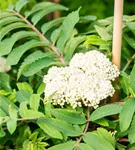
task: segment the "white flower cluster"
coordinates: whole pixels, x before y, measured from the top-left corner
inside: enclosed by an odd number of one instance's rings
[[[69,104],[74,108],[78,106],[80,107],[83,105],[85,106],[97,108],[97,107],[101,100],[105,99],[109,96],[113,96],[115,90],[114,89],[111,83],[119,74],[119,71],[117,67],[111,63],[107,57],[103,54],[95,50],[90,51],[84,54],[82,53],[75,54],[75,55],[70,62],[69,66],[67,67],[53,67],[49,69],[48,74],[44,76],[44,82],[46,85],[45,92],[45,96],[48,97],[53,94],[52,102],[54,105],[58,105],[57,104],[62,106],[66,104]]]
[[[10,70],[11,68],[11,67],[6,65],[6,59],[4,57],[0,57],[0,72],[6,72]]]

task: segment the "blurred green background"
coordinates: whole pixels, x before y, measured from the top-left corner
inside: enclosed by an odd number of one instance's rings
[[[80,15],[92,15],[97,16],[98,19],[107,18],[105,17],[112,16],[113,14],[114,4],[114,0],[56,0],[61,2],[60,3],[68,7],[69,8],[69,12],[63,12],[62,15],[65,15],[70,12],[77,9],[81,6],[82,8],[80,12]],[[135,0],[125,0],[124,3],[124,14],[127,15],[131,15],[135,14]],[[9,5],[14,4],[19,0],[0,0],[0,9],[4,9],[8,7]],[[37,3],[46,0],[30,0],[32,3],[33,1]],[[55,0],[49,0],[52,1],[57,1]]]

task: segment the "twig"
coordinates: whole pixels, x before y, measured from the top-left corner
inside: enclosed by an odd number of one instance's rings
[[[17,126],[23,125],[23,124],[31,122],[26,120],[37,120],[39,118],[29,119],[18,118],[17,121],[23,121],[19,123],[18,122]],[[1,129],[6,130],[7,130],[7,127],[4,127]]]
[[[42,34],[44,33],[42,33],[31,23],[23,16],[14,10],[10,10],[8,11],[12,12],[20,18],[28,25],[30,26],[32,30],[36,32],[42,40],[43,41],[47,41],[45,42],[49,43],[50,46],[53,52],[56,53],[61,62],[65,65],[66,65],[66,63],[63,57],[58,51],[54,45],[55,44],[50,43],[50,41],[48,41],[48,39]]]
[[[131,58],[130,60],[127,60],[127,64],[125,66],[122,71],[125,71],[128,67],[135,57],[135,53]]]
[[[90,107],[88,107],[87,110],[87,122],[84,130],[83,133],[77,141],[75,146],[74,150],[77,150],[80,142],[81,142],[82,139],[85,135],[86,134],[89,127],[90,117]]]
[[[122,138],[117,140],[119,142],[128,142],[130,141],[126,138]]]

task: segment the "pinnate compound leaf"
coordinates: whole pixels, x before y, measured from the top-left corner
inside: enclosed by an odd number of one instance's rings
[[[80,143],[78,149],[79,150],[95,150],[89,145],[84,143]]]
[[[44,53],[40,51],[36,51],[34,52],[24,59],[24,61],[20,67],[17,75],[18,80],[19,78],[23,73],[30,65],[31,64],[36,61],[43,58],[52,56],[55,54],[52,52],[48,52]]]
[[[37,33],[36,33],[32,31],[20,31],[15,33],[10,37],[12,38],[7,38],[0,42],[0,48],[1,46],[0,52],[0,56],[6,55],[10,53],[14,45],[18,40],[29,37],[34,37],[38,36]]]
[[[121,132],[122,132],[126,131],[129,127],[131,123],[135,110],[135,98],[131,98],[126,100],[121,112],[120,113],[119,118],[120,128]]]
[[[98,134],[90,132],[87,132],[85,136],[84,135],[83,139],[85,143],[90,145],[94,150],[102,150],[100,149],[105,150],[115,150],[115,149],[112,145],[111,143],[110,143],[106,140],[100,137]]]
[[[81,114],[71,110],[63,109],[51,109],[51,114],[55,117],[57,118],[65,121],[72,124],[82,124],[86,123],[86,119],[84,115],[81,115]]]
[[[74,27],[79,20],[79,10],[78,10],[76,11],[75,11],[69,14],[64,20],[61,26],[61,35],[58,40],[57,42],[57,46],[61,51],[64,47],[64,46],[71,36],[73,31]]]
[[[2,28],[0,32],[1,32],[1,35],[0,42],[6,34],[15,29],[22,28],[29,28],[31,27],[27,25],[27,24],[19,22],[15,22],[17,23],[13,23],[4,27],[5,28]]]
[[[38,94],[33,94],[32,96],[31,94],[30,101],[30,108],[33,110],[38,111],[38,109],[40,101],[40,95]]]
[[[44,34],[50,29],[54,26],[62,22],[63,22],[63,21],[65,17],[60,17],[62,18],[58,18],[54,20],[48,22],[42,25],[41,30]]]
[[[75,142],[74,141],[71,141],[64,143],[53,146],[47,150],[73,150],[73,149],[75,146]]]
[[[47,58],[43,58],[38,60],[33,63],[24,71],[23,75],[26,76],[31,76],[39,71],[44,68],[48,67],[52,65],[58,65],[56,64],[60,65],[60,63],[55,61],[53,58],[45,57]]]
[[[59,131],[54,128],[50,126],[49,127],[47,123],[46,125],[46,122],[44,118],[39,118],[37,122],[38,126],[46,133],[51,137],[54,138],[59,139],[63,139],[62,135]]]
[[[108,105],[102,106],[96,109],[91,115],[91,121],[94,121],[104,117],[116,114],[120,113],[122,109],[122,106],[118,104],[112,104]]]
[[[67,10],[67,8],[59,4],[55,4],[55,2],[51,7],[47,7],[47,8],[37,12],[32,18],[31,20],[34,24],[35,26],[40,20],[41,19],[46,15],[52,12],[60,10]]]
[[[135,114],[132,120],[131,126],[129,132],[128,137],[131,144],[135,143]]]
[[[23,54],[27,51],[35,47],[47,46],[49,45],[42,41],[33,40],[29,40],[31,41],[26,42],[22,45],[14,49],[13,50],[8,56],[7,59],[7,64],[14,65],[16,65],[19,61]]]
[[[28,3],[29,3],[29,0],[20,0],[16,3],[15,10],[18,12],[20,12],[23,7]]]
[[[130,85],[134,93],[135,93],[135,63],[134,65],[130,75]]]

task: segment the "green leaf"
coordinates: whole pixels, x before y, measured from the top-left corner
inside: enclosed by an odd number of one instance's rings
[[[41,95],[44,91],[45,89],[45,83],[40,83],[42,84],[38,87],[37,92],[37,94]]]
[[[22,102],[20,105],[20,110],[19,108],[20,115],[22,118],[27,119],[36,119],[42,117],[44,117],[43,113],[37,111],[29,110],[27,108],[27,102]]]
[[[76,150],[95,150],[89,145],[84,143],[80,143],[78,149]]]
[[[8,92],[12,91],[11,90],[10,83],[9,75],[5,74],[7,73],[0,72],[0,89],[4,90]]]
[[[128,74],[124,72],[121,72],[121,76],[120,81],[122,88],[126,95],[129,95],[130,91],[129,89],[130,85],[130,80],[128,79],[130,79]]]
[[[7,64],[14,65],[16,65],[19,61],[23,54],[27,51],[35,47],[49,46],[44,42],[42,41],[33,40],[29,40],[31,41],[26,42],[22,45],[17,47],[18,48],[13,49],[13,51],[8,55],[7,60]]]
[[[7,116],[5,112],[0,108],[0,117],[4,117]]]
[[[134,65],[130,75],[130,85],[134,93],[135,93],[135,63]]]
[[[135,143],[135,114],[132,120],[131,126],[129,131],[128,138],[131,144]]]
[[[87,39],[84,44],[87,48],[91,45],[101,46],[98,48],[100,49],[104,49],[102,50],[107,49],[108,49],[108,46],[105,40],[102,40],[99,36],[93,35],[89,35],[91,36],[87,36]]]
[[[75,127],[72,125],[68,123],[58,119],[50,118],[46,118],[41,120],[44,120],[44,123],[50,127],[52,127],[61,132],[65,134],[65,135],[72,136],[78,136],[82,134],[82,131],[76,127]]]
[[[38,109],[40,102],[40,95],[38,94],[34,94],[30,96],[30,108],[33,110],[38,111]]]
[[[84,115],[82,115],[79,113],[71,110],[63,109],[51,109],[51,114],[55,117],[59,119],[60,119],[72,124],[82,124],[86,123],[86,119]]]
[[[74,146],[75,146],[75,142],[71,141],[64,143],[53,146],[47,150],[73,150]]]
[[[6,134],[2,128],[2,126],[0,126],[0,136],[1,138],[5,136]]]
[[[38,119],[37,123],[40,128],[51,137],[58,139],[63,139],[63,138],[60,132],[54,128],[47,125],[49,124],[46,124],[46,119],[42,118]]]
[[[36,51],[34,52],[27,57],[26,57],[24,61],[20,67],[17,75],[17,79],[19,79],[19,78],[22,74],[30,65],[31,64],[35,62],[37,60],[42,59],[40,58],[51,57],[49,56],[53,57],[53,55],[56,55],[52,52],[48,52],[44,53],[40,51]]]
[[[104,117],[116,114],[120,113],[122,109],[122,106],[118,104],[109,104],[111,105],[107,105],[97,108],[91,115],[91,121],[94,121]]]
[[[10,16],[14,16],[15,14],[11,12],[4,11],[0,10],[0,15],[1,13],[0,18],[0,19],[9,17]]]
[[[102,126],[109,126],[108,121],[104,118],[99,119],[94,121],[93,122]]]
[[[103,139],[104,139],[110,143],[111,143],[114,148],[116,143],[115,137],[110,134],[112,133],[109,133],[106,129],[102,128],[97,128],[97,132],[99,136]]]
[[[19,90],[22,90],[28,92],[28,93],[33,94],[33,90],[31,86],[26,82],[21,82],[23,83],[17,83],[17,86]]]
[[[9,114],[9,110],[8,109],[9,105],[11,105],[11,107],[17,110],[18,110],[18,107],[13,103],[5,97],[1,95],[0,96],[0,108],[8,115]]]
[[[125,148],[125,146],[119,143],[116,143],[116,148],[119,150],[125,150],[124,146]]]
[[[12,133],[13,135],[13,133],[16,129],[17,125],[17,121],[15,119],[11,119],[7,121],[7,128],[11,135]]]
[[[65,60],[69,61],[72,57],[74,52],[78,45],[82,43],[82,42],[86,40],[86,36],[78,36],[80,37],[75,37],[69,44],[65,51]]]
[[[17,22],[21,21],[19,22],[23,21],[23,20],[15,16],[9,16],[11,17],[7,17],[0,20],[0,25],[1,27],[14,22]]]
[[[31,76],[36,73],[42,69],[50,66],[53,65],[57,64],[57,62],[55,62],[55,60],[51,58],[47,57],[45,58],[43,58],[38,60],[33,63],[24,71],[23,75],[26,76]],[[59,62],[58,64],[60,64]]]
[[[102,39],[106,41],[111,40],[112,40],[112,36],[107,32],[105,27],[100,27],[96,25],[94,26],[96,30]]]
[[[75,11],[69,14],[64,20],[61,26],[61,32],[60,36],[61,35],[58,40],[57,42],[57,46],[60,50],[61,52],[62,50],[64,47],[64,46],[71,36],[73,31],[74,27],[79,20],[79,12],[78,14],[79,10],[78,10],[76,11]]]
[[[135,22],[127,22],[127,25],[130,29],[135,31]]]
[[[12,24],[5,26],[7,27],[2,28],[0,32],[1,32],[1,35],[0,42],[6,34],[15,29],[22,28],[29,28],[31,27],[27,25],[27,24],[19,22],[15,22],[17,23],[12,23]]]
[[[38,36],[37,33],[36,33],[32,31],[20,31],[15,33],[10,37],[12,38],[8,38],[4,39],[1,43],[0,41],[0,48],[1,46],[0,52],[0,56],[6,55],[9,54],[13,47],[15,43],[19,40],[23,38],[31,37],[35,37]]]
[[[58,28],[52,32],[51,36],[51,40],[53,43],[54,45],[55,43],[58,39],[60,37],[61,31],[61,27]]]
[[[24,101],[25,101],[29,102],[30,100],[30,96],[31,94],[25,91],[21,90],[17,92],[16,95],[16,100],[20,103]]]
[[[33,16],[31,20],[34,24],[35,25],[46,15],[52,12],[60,10],[67,10],[67,8],[59,4],[55,4],[55,3],[50,7],[45,8],[47,9],[44,8],[43,10],[39,11]]]
[[[45,9],[54,5],[54,3],[48,2],[43,2],[35,4],[31,11],[26,13],[26,17],[28,18],[28,17],[36,12],[41,10],[44,9]]]
[[[120,113],[119,118],[120,128],[121,132],[122,132],[126,131],[129,127],[132,120],[132,118],[134,114],[135,110],[135,98],[131,98],[126,100],[121,112]]]
[[[115,148],[110,144],[112,143],[110,143],[106,140],[102,138],[98,135],[96,134],[91,132],[87,132],[83,139],[84,141],[84,143],[85,141],[87,145],[88,144],[95,150],[115,150]]]
[[[9,115],[11,119],[16,120],[17,118],[17,110],[10,105],[9,108]]]
[[[44,34],[50,29],[56,25],[62,22],[63,22],[63,21],[65,17],[60,17],[62,18],[58,18],[43,24],[41,28],[41,30],[43,33]]]
[[[17,1],[15,8],[16,11],[19,12],[20,12],[23,7],[28,3],[29,3],[29,0],[21,0]]]
[[[135,49],[135,40],[127,35],[128,34],[123,34],[124,38],[130,46],[134,49]]]

